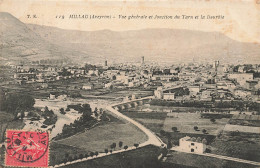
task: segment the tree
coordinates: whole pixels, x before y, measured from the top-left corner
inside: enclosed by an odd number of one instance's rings
[[[69,154],[67,153],[65,153],[65,159],[68,159],[69,158]]]
[[[161,136],[165,136],[165,133],[167,133],[163,130],[160,131]]]
[[[84,155],[83,157],[83,154],[80,154],[79,157],[79,159],[83,159]]]
[[[102,113],[103,115],[104,111],[101,107],[99,110],[101,115]]]
[[[172,144],[171,139],[168,139],[167,147],[168,149],[172,148]]]
[[[113,148],[115,151],[116,146],[116,143],[112,143],[114,144],[111,144],[110,148],[111,147],[112,150]]]
[[[121,140],[119,143],[119,144],[120,149],[123,145],[123,142]]]
[[[215,123],[216,120],[213,118],[212,118],[209,120],[213,123]]]
[[[85,155],[85,158],[88,158],[89,156],[87,152]]]
[[[113,143],[112,145],[111,143],[110,148],[113,149],[114,147]]]
[[[55,114],[54,113],[51,109],[50,111],[46,105],[45,108],[45,109],[42,116],[46,119],[46,117],[51,117]]]
[[[25,115],[24,111],[21,111],[21,119],[23,120],[25,116]]]
[[[172,127],[172,130],[175,132],[177,132],[178,128],[176,127]]]
[[[135,143],[134,145],[137,149],[139,146],[139,144]]]
[[[162,150],[162,153],[163,157],[166,157],[168,152],[167,148],[165,146]]]
[[[99,152],[98,153],[96,150],[95,155],[98,156]]]
[[[165,135],[167,138],[167,139],[171,139],[171,134],[168,132],[166,132]]]
[[[110,153],[112,153],[113,152],[111,148]]]
[[[60,113],[64,115],[66,114],[65,110],[63,109],[65,108],[60,108]]]
[[[126,146],[125,144],[124,149],[127,150],[128,148],[127,144]]]
[[[69,156],[68,159],[68,161],[73,161],[73,160],[72,156]]]
[[[196,140],[196,142],[200,142],[199,143],[202,141],[200,137],[199,136]]]
[[[194,136],[193,138],[192,136],[191,141],[196,142],[196,138]]]
[[[94,156],[94,152],[90,152],[90,156],[93,157]]]
[[[47,106],[44,107],[44,112],[48,112],[49,110]]]
[[[19,112],[28,110],[32,110],[35,103],[35,101],[33,97],[29,95],[25,94],[11,94],[7,96],[3,106],[4,110],[13,114],[14,114],[16,117]]]
[[[64,76],[68,76],[72,75],[71,72],[67,71],[67,69],[63,68],[61,73],[60,71],[59,74],[59,75]]]
[[[207,140],[204,138],[202,141],[203,144],[207,144]]]
[[[94,113],[95,117],[98,117],[98,110],[96,106],[95,109],[93,113]]]
[[[83,116],[83,121],[90,121],[94,119],[92,116],[92,110],[89,104],[84,104],[83,103],[82,108],[79,109],[79,112],[83,113],[82,118]]]
[[[205,134],[208,132],[206,131],[208,130],[204,129],[201,131]]]
[[[194,130],[197,131],[198,131],[198,126],[194,126]]]
[[[107,154],[108,153],[108,149],[105,149],[105,153]]]

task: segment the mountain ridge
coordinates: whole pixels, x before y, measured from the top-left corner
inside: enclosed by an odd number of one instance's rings
[[[1,25],[0,30],[0,48],[1,54],[0,56],[1,64],[12,63],[12,64],[27,63],[37,60],[61,60],[65,62],[74,62],[70,58],[71,56],[80,54],[79,52],[66,49],[50,42],[43,38],[38,34],[27,27],[27,25],[22,22],[8,13],[0,13],[0,21]]]
[[[155,29],[153,28],[149,29],[118,31],[114,31],[106,29],[95,31],[84,31],[60,29],[60,28],[23,23],[8,13],[0,13],[0,21],[1,25],[0,32],[0,46],[1,54],[0,59],[6,62],[15,62],[23,60],[32,61],[43,59],[66,60],[77,64],[90,63],[96,64],[107,60],[111,63],[129,62],[140,62],[141,56],[145,56],[145,59],[149,62],[163,62],[176,63],[198,61],[196,62],[218,60],[229,63],[245,62],[260,63],[260,45],[252,43],[244,43],[233,40],[221,33],[217,32],[204,32],[180,29]]]
[[[157,62],[162,57],[167,59],[170,61],[174,59],[178,62],[185,62],[185,60],[190,61],[196,60],[200,61],[208,59],[212,61],[217,60],[232,62],[239,60],[249,62],[259,62],[260,45],[258,44],[238,42],[218,32],[206,32],[194,31],[179,29],[143,29],[139,30],[115,31],[110,30],[88,31],[68,30],[46,26],[40,26],[30,24],[29,27],[41,35],[47,34],[46,39],[72,48],[73,49],[80,50],[96,57],[99,57],[103,59],[111,58],[111,60],[125,56],[132,60],[139,61],[141,56],[143,56]],[[59,36],[55,33],[60,33],[64,36]],[[127,61],[127,59],[122,59],[119,61]]]

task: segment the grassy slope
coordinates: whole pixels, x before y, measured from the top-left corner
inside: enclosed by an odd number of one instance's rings
[[[60,141],[52,142],[50,153],[54,152],[58,159],[54,162],[58,164],[58,160],[63,160],[65,157],[65,153],[71,154],[72,158],[77,154],[78,157],[80,154],[84,154],[97,151],[102,153],[106,148],[110,149],[110,145],[115,142],[117,145],[116,150],[119,149],[118,144],[119,141],[123,141],[123,145],[133,146],[134,143],[139,143],[144,142],[147,138],[145,134],[144,134],[138,129],[129,123],[127,124],[116,118],[108,114],[110,121],[106,121],[91,129],[84,133],[82,133],[72,137],[66,138]]]
[[[231,140],[231,137],[225,136],[221,137],[221,139],[217,138],[211,145],[212,153],[229,156],[235,157],[243,159],[255,161],[260,162],[260,138],[251,138],[248,136],[244,136],[244,138],[241,134],[239,137],[233,137]]]
[[[147,140],[147,139],[146,135],[136,128],[130,124],[125,124],[109,123],[109,124],[98,126],[83,133],[58,141],[58,143],[66,145],[68,145],[87,150],[88,151],[95,151],[102,152],[107,148],[109,149],[111,144],[115,142],[117,145],[119,141],[123,141],[124,145],[133,146],[134,143],[141,143]],[[118,149],[120,148],[115,148]]]
[[[161,166],[157,159],[160,153],[160,149],[158,147],[152,146],[150,145],[145,147],[139,148],[135,150],[125,152],[116,154],[109,155],[105,157],[95,159],[71,165],[65,166],[63,167],[70,168],[76,168],[74,167],[81,168],[131,168],[160,168]]]
[[[215,158],[208,157],[197,155],[184,153],[178,152],[171,152],[169,157],[168,157],[166,161],[169,165],[169,163],[178,164],[182,165],[187,166],[202,168],[252,168],[257,167],[252,165],[237,162],[229,161],[224,160]]]

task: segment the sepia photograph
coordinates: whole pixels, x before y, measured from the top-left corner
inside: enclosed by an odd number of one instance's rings
[[[260,167],[260,0],[156,0],[152,1],[134,0],[0,0],[0,168],[10,167],[61,168],[256,168]]]

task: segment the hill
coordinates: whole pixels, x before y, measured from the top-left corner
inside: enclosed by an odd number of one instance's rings
[[[0,57],[1,63],[16,62],[29,62],[43,60],[53,60],[53,62],[70,62],[82,64],[87,63],[99,63],[107,59],[109,63],[116,62],[140,62],[141,56],[145,56],[146,62],[158,62],[175,63],[197,61],[208,61],[219,60],[226,63],[260,63],[260,44],[248,43],[244,43],[233,40],[218,32],[204,32],[187,30],[165,29],[148,29],[116,32],[108,30],[94,31],[88,31],[68,30],[45,26],[28,24],[23,23],[8,13],[1,12],[0,15]]]
[[[260,63],[260,44],[244,43],[233,40],[223,34],[216,32],[204,32],[187,30],[165,29],[150,29],[127,31],[117,32],[108,30],[94,31],[85,31],[67,30],[45,26],[33,25],[28,25],[31,29],[37,33],[43,38],[56,44],[68,47],[69,48],[83,52],[90,57],[94,59],[95,62],[99,62],[107,58],[110,62],[140,61],[141,56],[145,56],[146,60],[157,62],[162,61],[173,63],[197,61],[208,61],[219,60],[223,62],[236,63],[239,61],[242,63]]]
[[[47,41],[39,35],[28,28],[26,24],[23,23],[16,18],[11,15],[10,13],[0,12],[0,25],[1,23],[0,32],[0,57],[1,63],[14,63],[16,64],[22,62],[29,62],[37,60],[54,60],[58,61],[59,60],[63,62],[67,62],[74,57],[77,57],[83,54],[57,45]]]

